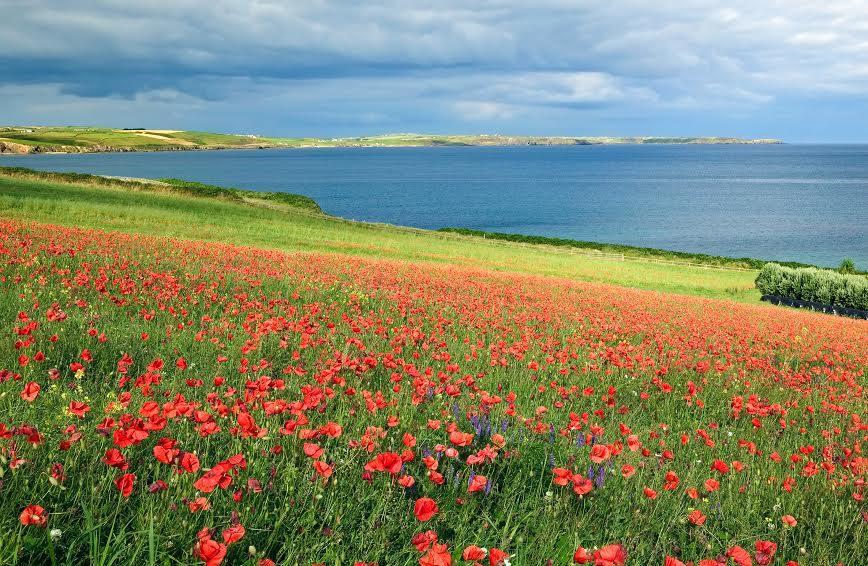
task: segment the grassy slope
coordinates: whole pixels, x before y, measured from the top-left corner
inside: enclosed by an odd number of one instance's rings
[[[271,141],[250,138],[246,136],[185,131],[177,132],[162,132],[142,135],[149,132],[137,132],[104,128],[72,127],[48,127],[44,128],[34,128],[32,132],[0,128],[0,142],[5,140],[24,145],[35,146],[62,146],[86,149],[98,146],[144,150],[175,148],[240,147],[271,143]]]
[[[386,258],[443,262],[479,266],[495,270],[551,275],[580,280],[605,282],[632,287],[757,303],[759,295],[754,288],[755,271],[727,271],[682,265],[658,264],[642,260],[626,261],[547,246],[530,246],[437,232],[347,221],[314,213],[281,203],[247,196],[241,202],[218,198],[201,198],[166,191],[158,186],[133,188],[122,185],[102,185],[19,178],[0,175],[0,217],[83,227],[231,243],[277,249],[335,252]]]
[[[599,250],[604,253],[617,254],[626,254],[642,257],[707,265],[751,269],[760,269],[771,260],[765,260],[745,257],[741,258],[665,250],[661,249],[559,238],[509,233],[493,232],[453,227],[447,227],[437,230],[441,232],[448,232],[497,240],[531,244],[541,244],[558,247]],[[810,265],[794,262],[776,261],[780,264],[795,267],[815,267]]]
[[[196,531],[213,526],[215,539],[237,514],[248,533],[230,549],[227,564],[252,564],[248,544],[281,564],[348,566],[356,560],[395,566],[417,566],[421,554],[409,543],[414,533],[433,529],[456,556],[469,543],[509,550],[515,565],[568,564],[575,548],[625,543],[631,566],[663,564],[664,553],[675,553],[687,560],[718,555],[735,543],[752,550],[755,539],[770,539],[780,546],[774,565],[796,557],[802,565],[831,565],[865,553],[864,525],[849,485],[833,490],[824,472],[810,479],[767,457],[774,449],[787,456],[808,445],[834,449],[838,476],[848,473],[836,455],[860,440],[856,413],[861,409],[859,321],[798,312],[637,292],[610,286],[572,289],[561,280],[491,277],[472,269],[421,269],[389,262],[343,261],[345,256],[293,257],[200,246],[65,233],[56,227],[33,227],[3,243],[17,261],[4,264],[0,311],[10,344],[27,313],[38,326],[29,348],[0,348],[0,367],[23,373],[23,380],[0,382],[0,423],[35,425],[46,440],[37,447],[13,437],[24,465],[5,473],[0,508],[0,564],[191,564]],[[449,442],[446,426],[472,431],[467,413],[477,414],[482,392],[499,391],[517,402],[492,406],[490,421],[504,433],[505,449],[495,462],[474,468],[494,485],[491,494],[467,494],[468,467],[443,458],[439,467],[449,480],[436,488],[419,460],[428,446]],[[100,462],[114,437],[102,438],[98,423],[108,417],[133,421],[147,402],[175,400],[177,393],[215,419],[222,431],[203,438],[190,417],[175,417],[141,444],[122,450],[136,481],[130,497],[124,499],[112,483],[121,473]],[[527,433],[535,424],[565,426],[570,412],[592,414],[590,421],[609,442],[626,442],[620,423],[650,449],[646,458],[626,447],[599,488],[580,500],[569,487],[552,485],[550,466],[569,466],[583,476],[591,448],[577,447],[572,434]],[[374,454],[350,447],[371,427],[382,427],[389,414],[400,418],[374,450],[401,449],[404,431],[419,438],[405,472],[416,478],[416,489],[405,491],[379,471],[368,484],[361,471]],[[307,407],[308,431],[332,421],[344,427],[341,438],[316,438],[336,472],[328,483],[315,481],[300,436],[278,432],[291,413],[268,416],[261,403],[267,399]],[[238,453],[249,463],[225,490],[203,493],[192,483],[217,462]],[[199,472],[181,474],[154,459],[153,447],[159,438],[172,438],[201,461]],[[129,354],[133,379],[157,358],[166,362],[160,383],[146,395],[137,387],[116,385],[120,355]],[[730,418],[731,400],[754,395],[767,416]],[[49,513],[47,529],[19,526],[18,513],[35,502]],[[287,366],[307,370],[245,403],[246,396]],[[326,375],[341,381],[327,402],[302,404],[302,387],[319,392]],[[430,522],[413,519],[413,498],[433,496],[441,510]],[[248,408],[265,437],[241,437],[230,430]],[[722,489],[692,501],[681,491],[715,474]],[[350,388],[384,394],[386,409],[370,413]],[[708,468],[714,458],[745,461],[746,470],[721,476]],[[63,429],[73,421],[84,437],[67,452],[58,449]],[[26,403],[19,394],[30,378],[43,386],[38,400]],[[81,419],[65,416],[71,400],[86,401],[93,410]],[[68,477],[63,487],[50,485],[48,470],[61,461]],[[184,504],[203,494],[213,508],[193,514]],[[50,322],[45,313],[55,301],[68,312],[67,320]],[[709,515],[701,530],[685,518],[693,506]],[[621,369],[621,355],[652,362],[652,367]],[[47,357],[20,370],[18,355],[38,351]],[[678,491],[661,489],[667,469],[680,475]],[[75,378],[67,363],[82,356],[87,347],[89,362]],[[784,512],[798,517],[797,529],[774,528]],[[797,488],[787,494],[778,485],[787,473],[798,477]],[[720,361],[729,369],[697,373],[695,365]],[[170,488],[159,495],[146,492],[155,479],[165,480]],[[692,381],[701,383],[696,401],[681,399]],[[789,426],[781,428],[772,404],[786,408]],[[665,394],[656,373],[662,365],[673,393]],[[627,481],[615,470],[628,462],[637,474]],[[752,456],[735,440],[755,441],[760,454]],[[412,391],[430,385],[432,395],[417,403]],[[484,432],[458,459],[489,442]],[[52,383],[45,369],[57,365],[64,378]],[[655,453],[664,443],[674,451],[670,462]],[[427,429],[428,419],[444,419],[440,432]],[[661,491],[654,501],[643,495],[643,485]],[[692,433],[709,430],[713,448]],[[262,492],[244,487],[248,479],[261,481]],[[192,365],[181,372],[173,362],[181,356]],[[57,527],[64,532],[54,545],[47,535]],[[460,396],[446,394],[441,374]],[[527,365],[539,360],[539,380]],[[105,333],[104,341],[88,333],[91,327]],[[608,398],[626,410],[609,410]],[[393,389],[395,374],[405,387]],[[226,375],[223,387],[211,380]],[[233,504],[234,489],[244,498]]]

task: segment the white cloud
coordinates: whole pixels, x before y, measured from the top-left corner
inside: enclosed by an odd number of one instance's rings
[[[495,79],[491,85],[484,89],[490,92],[493,96],[516,102],[535,104],[577,105],[621,101],[627,99],[655,99],[654,93],[648,89],[627,87],[614,77],[605,73],[595,72],[536,72],[502,76]]]
[[[464,100],[453,103],[453,108],[462,119],[471,121],[482,120],[497,120],[510,119],[514,117],[516,113],[516,109],[512,106],[495,102],[485,101],[474,101]]]
[[[788,42],[793,45],[802,46],[820,46],[833,44],[837,42],[841,39],[836,32],[800,32],[788,38]]]

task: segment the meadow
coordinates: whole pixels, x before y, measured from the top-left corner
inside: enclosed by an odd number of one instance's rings
[[[868,323],[861,321],[757,304],[752,272],[614,259],[457,235],[352,223],[268,199],[193,196],[159,185],[73,183],[5,175],[0,181],[0,414],[0,563],[389,565],[514,564],[858,565],[866,552],[864,383],[868,357]]]

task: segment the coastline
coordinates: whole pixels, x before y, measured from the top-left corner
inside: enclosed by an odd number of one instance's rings
[[[0,140],[0,156],[43,155],[105,153],[143,153],[166,152],[197,151],[244,150],[279,149],[291,149],[291,146],[271,145],[243,146],[170,146],[138,147],[126,146],[108,147],[98,146],[88,147],[66,146],[29,146],[21,144],[12,144]]]
[[[127,131],[92,128],[38,128],[0,127],[0,155],[13,155],[179,151],[217,151],[231,149],[252,149],[369,148],[445,147],[503,147],[623,145],[777,145],[785,143],[776,139],[748,139],[725,137],[678,137],[644,136],[606,137],[600,136],[535,136],[395,134],[341,138],[280,138],[230,134],[204,134],[196,132],[173,131],[174,138],[153,134],[148,130]],[[145,137],[149,143],[142,143]]]
[[[531,147],[602,146],[650,145],[706,145],[710,146],[729,145],[784,145],[785,142],[666,142],[619,142],[613,143],[536,144],[526,143],[492,144],[411,144],[319,144],[238,146],[213,146],[191,147],[187,146],[143,148],[127,147],[118,147],[100,148],[96,147],[80,148],[72,146],[65,148],[34,146],[26,146],[27,150],[11,151],[7,148],[0,147],[0,156],[92,154],[93,153],[137,153],[182,152],[240,150],[247,150],[251,151],[277,149],[294,150],[299,149],[396,148],[424,148],[447,147],[457,148],[484,147]]]

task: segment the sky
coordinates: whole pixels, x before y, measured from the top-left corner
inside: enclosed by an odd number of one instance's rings
[[[402,132],[437,133],[494,133],[520,135],[708,135],[775,138],[793,142],[868,142],[868,0],[713,1],[709,0],[440,0],[428,2],[389,0],[341,1],[321,0],[0,0],[0,125],[83,125],[198,130],[282,136],[350,136]]]

